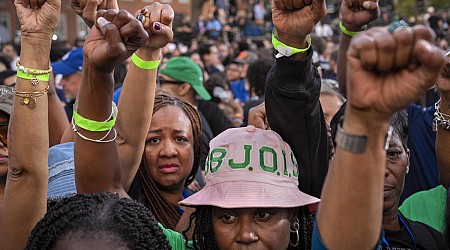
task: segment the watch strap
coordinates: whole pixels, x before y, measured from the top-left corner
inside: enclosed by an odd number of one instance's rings
[[[337,146],[351,153],[358,154],[363,154],[366,150],[368,142],[368,137],[365,135],[356,135],[345,132],[342,128],[340,124],[339,124],[335,140]]]

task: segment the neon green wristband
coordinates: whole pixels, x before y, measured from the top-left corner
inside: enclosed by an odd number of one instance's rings
[[[132,62],[138,67],[142,69],[147,70],[155,69],[159,66],[160,62],[160,60],[151,61],[147,61],[143,60],[136,55],[136,53],[133,53],[132,56]]]
[[[289,46],[283,43],[277,39],[276,34],[276,30],[275,27],[272,33],[272,43],[274,47],[278,52],[278,53],[275,58],[279,58],[284,56],[289,57],[295,54],[299,53],[303,53],[307,52],[311,45],[311,37],[309,33],[307,36],[307,41],[308,45],[306,48],[300,49]]]
[[[37,79],[41,81],[49,81],[50,75],[50,73],[44,74],[33,74],[29,73],[27,74],[19,70],[17,72],[17,77],[24,79],[30,80],[35,79]]]
[[[73,120],[77,126],[87,131],[96,132],[107,131],[112,129],[115,124],[117,116],[117,106],[113,103],[111,116],[106,120],[108,121],[100,122],[91,120],[84,117],[79,114],[78,114],[77,110],[78,106],[78,102],[76,102],[73,107]]]
[[[350,31],[345,28],[345,27],[342,23],[342,21],[340,21],[339,24],[340,30],[341,28],[342,33],[346,34],[348,36],[353,37],[359,33],[359,32]]]

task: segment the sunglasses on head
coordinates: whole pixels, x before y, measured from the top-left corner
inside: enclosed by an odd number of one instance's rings
[[[182,84],[185,82],[173,80],[168,80],[162,77],[158,77],[157,82],[159,85],[166,84]]]
[[[9,122],[4,122],[0,123],[0,142],[6,147],[7,147],[8,137],[7,138],[8,132],[8,128]]]

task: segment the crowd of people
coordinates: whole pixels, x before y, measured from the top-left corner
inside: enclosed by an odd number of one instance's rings
[[[450,249],[450,52],[446,35],[433,28],[431,12],[428,25],[412,24],[399,20],[380,27],[380,8],[377,2],[361,0],[342,0],[337,31],[326,27],[326,3],[321,0],[276,0],[268,11],[264,1],[254,1],[250,20],[259,27],[273,28],[270,39],[237,42],[225,35],[220,19],[244,15],[246,8],[231,9],[225,1],[206,1],[195,30],[199,39],[193,39],[187,18],[174,28],[175,14],[170,5],[155,2],[131,13],[121,9],[117,0],[71,0],[71,6],[90,28],[89,34],[81,44],[64,54],[52,40],[60,14],[62,0],[23,1],[14,0],[21,31],[21,45],[6,44],[3,49],[0,95],[0,249],[9,249],[259,249]]]

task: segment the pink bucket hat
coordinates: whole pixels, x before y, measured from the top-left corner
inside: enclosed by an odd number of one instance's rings
[[[203,189],[180,202],[181,205],[190,206],[198,206],[207,205],[225,208],[275,207],[280,208],[292,208],[319,203],[319,199],[301,192],[298,188],[298,169],[296,160],[292,151],[288,144],[274,131],[258,129],[252,126],[243,128],[232,128],[221,133],[210,142],[210,150],[206,164],[206,184]]]

